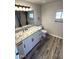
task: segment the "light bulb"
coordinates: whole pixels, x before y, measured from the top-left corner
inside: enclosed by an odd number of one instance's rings
[[[20,9],[17,7],[15,7],[15,10],[18,11]]]
[[[19,7],[19,11],[22,11],[22,7]]]
[[[23,7],[22,10],[25,11],[27,10]]]
[[[29,8],[29,11],[32,11],[32,8]]]
[[[29,11],[28,7],[27,9],[26,7],[25,11]]]

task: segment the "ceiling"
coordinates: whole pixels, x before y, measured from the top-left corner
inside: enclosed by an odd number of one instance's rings
[[[48,3],[53,1],[57,1],[55,0],[23,0],[21,1],[25,1],[37,4],[43,4]],[[16,1],[18,0],[14,0]]]

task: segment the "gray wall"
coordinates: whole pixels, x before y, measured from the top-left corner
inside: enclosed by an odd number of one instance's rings
[[[55,21],[56,11],[59,10],[63,9],[63,1],[54,1],[56,2],[52,2],[47,4],[42,5],[41,9],[42,23],[42,24],[47,31],[51,34],[59,37],[63,37],[63,23],[53,22]]]

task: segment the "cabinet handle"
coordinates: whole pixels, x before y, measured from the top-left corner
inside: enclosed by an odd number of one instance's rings
[[[16,55],[19,55],[19,52],[17,52]]]
[[[34,41],[33,37],[32,39],[32,43]]]
[[[24,43],[24,49],[26,47]]]

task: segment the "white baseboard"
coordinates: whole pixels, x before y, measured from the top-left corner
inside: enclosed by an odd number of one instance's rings
[[[53,34],[48,33],[50,34],[49,35],[62,39],[64,38]]]

